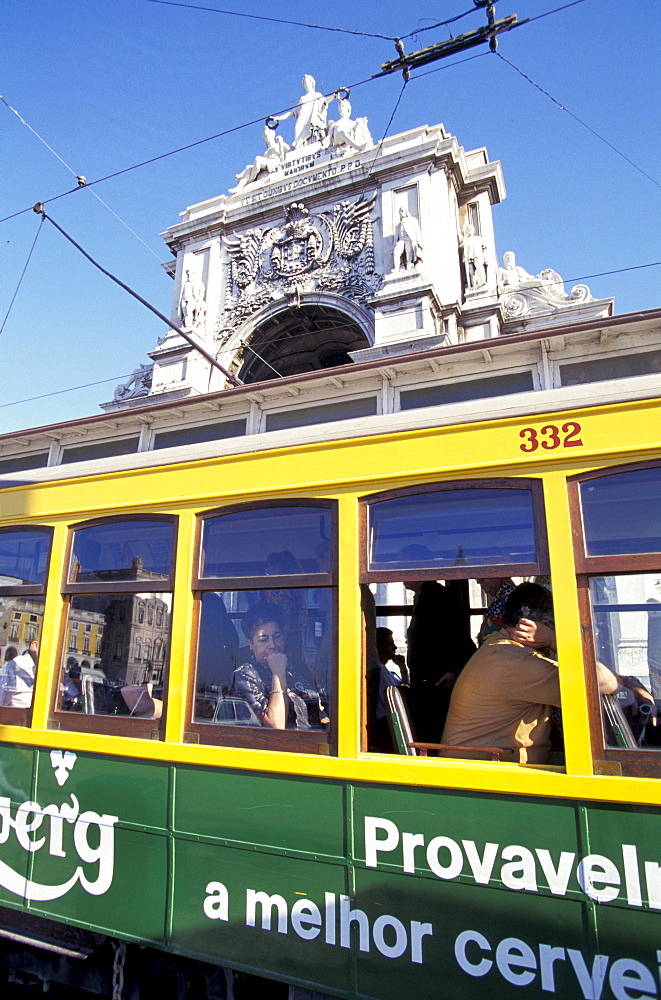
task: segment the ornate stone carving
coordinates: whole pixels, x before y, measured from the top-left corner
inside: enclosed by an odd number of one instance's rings
[[[114,400],[121,401],[148,395],[150,391],[152,383],[153,365],[149,365],[141,364],[138,369],[134,370],[130,378],[124,383],[117,386],[114,392]]]
[[[298,305],[302,293],[318,290],[330,290],[363,303],[381,286],[382,278],[374,270],[373,233],[369,213],[376,199],[375,195],[366,200],[344,201],[334,207],[332,211],[311,215],[302,203],[294,203],[286,211],[283,225],[277,228],[251,229],[239,236],[225,237],[224,243],[230,257],[229,272],[226,291],[224,321],[219,336],[226,330],[235,328],[269,302],[289,295]]]
[[[588,286],[584,284],[576,284],[569,293],[565,292],[563,278],[551,268],[545,269],[535,276],[516,264],[515,254],[509,250],[503,257],[503,266],[498,269],[498,291],[506,319],[515,319],[526,316],[540,315],[595,301]]]

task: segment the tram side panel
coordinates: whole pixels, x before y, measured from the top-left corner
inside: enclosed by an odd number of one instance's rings
[[[0,799],[2,900],[6,905],[123,939],[148,943],[183,955],[302,984],[339,996],[400,1000],[402,995],[433,996],[442,982],[446,996],[511,998],[513,986],[532,998],[549,996],[621,998],[658,995],[657,927],[661,898],[657,809],[369,785],[182,767],[144,764],[90,755],[4,748],[5,795]],[[174,795],[173,824],[167,818]]]

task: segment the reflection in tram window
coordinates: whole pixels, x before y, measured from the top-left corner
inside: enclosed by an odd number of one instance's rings
[[[291,589],[261,591],[206,592],[202,595],[194,722],[285,729],[326,730],[330,720],[330,670],[332,659],[332,604],[330,592],[324,588]]]
[[[0,680],[0,706],[15,708],[29,708],[31,704],[37,663],[44,609],[44,598],[37,596],[16,597],[3,595],[0,599]]]
[[[31,706],[39,654],[39,649],[44,610],[44,598],[52,535],[51,528],[16,528],[0,531],[0,707],[29,710]]]
[[[119,593],[115,594],[76,595],[71,598],[67,626],[70,638],[64,657],[59,709],[68,712],[81,712],[90,715],[119,715],[140,718],[157,718],[161,715],[164,683],[169,646],[171,595],[166,593],[152,594]],[[142,612],[146,608],[152,609],[152,625],[146,624]],[[157,608],[160,612],[161,625],[153,625]]]
[[[399,567],[444,568],[462,565],[507,565],[511,563],[530,563],[536,559],[532,496],[528,490],[491,488],[482,490],[452,490],[405,496],[372,505],[370,520],[370,568],[376,571]]]
[[[80,525],[73,529],[68,579],[63,588],[68,600],[68,612],[66,625],[67,647],[64,651],[55,711],[64,713],[60,725],[106,732],[121,731],[108,720],[112,717],[159,720],[162,716],[170,643],[174,548],[176,520],[163,514],[128,519],[112,518]],[[99,723],[93,723],[90,717],[99,717]]]
[[[606,745],[616,747],[622,746],[660,749],[660,742],[654,722],[657,704],[661,704],[661,577],[657,574],[624,574],[590,578],[590,589],[596,658],[616,674],[620,683],[615,696],[616,704],[608,707],[605,729]]]
[[[661,549],[661,466],[650,467],[604,475],[582,482],[580,491],[585,540],[585,552],[588,557],[654,553]],[[621,516],[626,508],[626,517]]]
[[[173,524],[168,521],[144,520],[108,522],[79,529],[74,533],[69,580],[72,583],[135,583],[146,580],[154,582],[167,580],[171,572],[173,545]]]
[[[0,587],[35,585],[44,585],[52,534],[49,529],[23,530],[0,531]]]

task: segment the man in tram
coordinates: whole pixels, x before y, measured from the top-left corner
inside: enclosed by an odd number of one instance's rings
[[[557,663],[550,653],[555,647],[552,595],[546,588],[534,583],[524,583],[514,589],[505,603],[502,628],[488,636],[483,644],[467,663],[454,685],[448,715],[441,741],[445,745],[513,748],[519,763],[546,763],[549,757],[552,707],[560,707],[560,691]],[[602,664],[598,664],[598,682],[601,693],[615,693],[618,685],[616,676]]]

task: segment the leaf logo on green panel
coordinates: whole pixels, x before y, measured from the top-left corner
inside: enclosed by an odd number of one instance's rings
[[[88,894],[99,896],[107,892],[112,883],[114,868],[114,827],[119,817],[88,810],[82,812],[77,797],[71,793],[68,801],[41,806],[37,801],[25,801],[18,806],[12,816],[12,800],[8,797],[0,797],[0,853],[3,845],[8,843],[12,832],[19,847],[28,854],[33,854],[45,848],[51,857],[65,859],[62,867],[71,872],[72,861],[82,861],[60,884],[48,885],[30,880],[0,859],[0,886],[26,900],[45,901],[63,897],[78,881]],[[59,786],[65,785],[76,762],[76,754],[70,751],[53,750],[50,756],[55,778]],[[90,842],[88,835],[91,826],[93,830]]]

